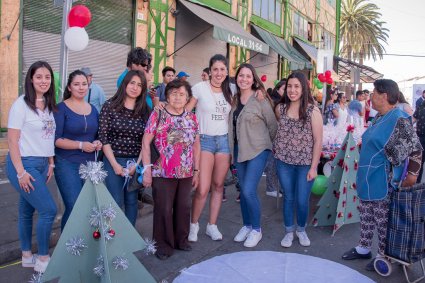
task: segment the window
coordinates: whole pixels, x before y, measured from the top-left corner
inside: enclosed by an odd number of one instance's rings
[[[280,0],[253,0],[253,14],[273,23],[280,25],[281,23],[281,4]]]
[[[333,49],[334,47],[334,36],[330,33],[326,31],[323,31],[323,37],[322,35],[323,44],[323,48],[326,49]]]
[[[309,36],[309,30],[308,32],[309,26],[309,22],[302,16],[295,12],[294,11],[293,20],[293,34],[301,37],[308,40]]]

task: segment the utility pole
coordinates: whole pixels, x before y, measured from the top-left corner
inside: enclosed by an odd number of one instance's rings
[[[65,33],[68,27],[67,17],[72,7],[73,0],[63,0],[63,5],[62,26],[61,38],[60,59],[60,80],[61,82],[60,97],[62,101],[63,93],[64,88],[65,90],[67,77],[68,61],[68,49],[66,45],[65,44],[64,39]]]

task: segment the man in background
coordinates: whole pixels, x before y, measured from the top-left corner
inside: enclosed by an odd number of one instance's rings
[[[157,88],[156,91],[156,95],[155,100],[157,100],[154,104],[156,105],[158,101],[165,102],[166,102],[166,98],[165,91],[166,85],[170,82],[174,80],[176,71],[174,68],[167,66],[165,67],[164,67],[162,71],[163,81]]]
[[[180,71],[177,75],[177,77],[176,75],[177,79],[179,79],[183,81],[187,81],[187,78],[191,76],[190,75],[184,71]]]
[[[201,77],[202,81],[208,81],[209,79],[209,68],[207,67],[208,68],[204,68],[202,72]]]
[[[86,101],[91,104],[97,109],[99,114],[102,107],[106,100],[105,92],[104,91],[99,85],[94,82],[93,81],[93,75],[90,68],[88,67],[83,67],[80,69],[87,77],[89,87],[88,92],[88,93],[85,97],[85,101]]]

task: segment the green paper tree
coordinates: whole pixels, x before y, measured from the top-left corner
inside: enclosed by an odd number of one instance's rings
[[[93,282],[156,282],[150,273],[144,267],[133,253],[146,248],[146,243],[131,224],[115,202],[102,181],[106,174],[101,168],[102,164],[98,162],[91,163],[102,172],[91,172],[92,176],[89,176],[80,194],[53,253],[49,264],[42,278],[42,283],[58,278],[60,283]],[[100,237],[95,240],[96,231],[100,232]],[[103,178],[99,178],[99,174],[104,174]],[[90,161],[86,168],[90,166]]]
[[[316,211],[312,221],[313,226],[333,226],[333,236],[339,228],[345,224],[355,223],[360,221],[358,208],[359,204],[359,200],[357,195],[356,178],[358,168],[359,154],[358,146],[354,140],[351,131],[348,131],[341,148],[338,152],[332,164],[333,170],[328,180],[327,190],[317,204],[318,208]]]

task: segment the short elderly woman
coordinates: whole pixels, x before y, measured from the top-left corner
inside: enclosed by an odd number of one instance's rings
[[[147,187],[152,185],[154,202],[153,238],[157,243],[157,249],[156,256],[163,261],[173,254],[174,248],[190,252],[191,248],[188,242],[190,219],[191,190],[199,185],[199,172],[200,144],[198,124],[195,114],[186,111],[185,106],[191,96],[191,87],[186,81],[176,80],[167,84],[165,93],[168,104],[163,109],[152,113],[147,124],[143,138],[141,158],[144,167],[143,184]],[[152,166],[150,158],[150,145],[153,141],[161,156]]]

